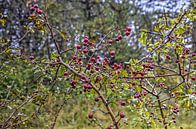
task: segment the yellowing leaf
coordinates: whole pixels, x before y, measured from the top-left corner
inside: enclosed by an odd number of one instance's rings
[[[128,77],[128,74],[126,70],[122,70],[124,71],[121,71],[122,76],[124,77]]]
[[[0,24],[3,26],[1,27],[5,27],[6,20],[4,19],[0,19]]]

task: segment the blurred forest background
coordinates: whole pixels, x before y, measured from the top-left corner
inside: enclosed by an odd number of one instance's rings
[[[133,31],[129,42],[123,42],[119,45],[113,46],[116,51],[118,56],[114,60],[118,62],[122,62],[129,61],[130,58],[134,57],[138,58],[146,54],[145,49],[137,42],[141,32],[141,27],[150,30],[159,17],[175,17],[182,7],[186,9],[194,5],[190,4],[195,0],[0,0],[0,37],[1,41],[0,48],[0,52],[1,52],[8,48],[12,48],[18,55],[23,54],[29,56],[33,56],[37,58],[43,57],[47,59],[52,58],[52,54],[55,49],[53,41],[50,35],[41,31],[45,29],[38,22],[36,26],[41,30],[35,31],[31,29],[31,26],[27,20],[30,14],[29,9],[33,3],[38,3],[43,10],[48,13],[49,22],[57,31],[54,32],[58,43],[61,49],[64,50],[82,41],[83,36],[88,35],[92,43],[93,42],[97,42],[103,38],[110,30],[116,27],[123,31],[124,28],[128,25],[132,27]],[[96,127],[86,119],[86,113],[90,108],[91,102],[88,102],[88,99],[83,99],[84,95],[79,97],[77,95],[69,97],[72,98],[67,102],[57,121],[56,129],[91,129]],[[30,65],[25,66],[24,62],[17,62],[19,67],[16,75],[11,77],[10,80],[15,80],[15,96],[13,96],[12,101],[16,98],[22,96],[21,88],[26,91],[30,90],[29,86],[35,75],[29,70],[33,67]],[[60,96],[54,96],[51,94],[45,107],[46,108],[40,109],[46,111],[39,120],[35,119],[34,123],[30,123],[36,128],[42,129],[48,127],[53,119],[52,115],[56,113],[63,98]],[[181,123],[177,123],[177,127],[183,126],[186,129],[192,129],[196,128],[196,124],[193,119],[196,118],[194,114],[183,114],[179,118]],[[5,91],[3,85],[13,85],[11,81],[7,81],[0,79],[0,99],[2,99],[9,95],[9,90]],[[190,46],[196,53],[196,22],[195,20],[192,37],[190,37],[191,42]],[[137,125],[137,118],[134,113],[130,113],[130,117],[134,117],[128,128],[139,129],[141,125]],[[0,56],[0,63],[8,57]],[[10,70],[16,62],[13,60],[10,64]],[[29,110],[34,110],[34,106],[30,105],[26,105],[29,106]],[[0,75],[1,79],[5,74],[9,74],[8,70],[7,72]],[[20,77],[25,79],[23,80],[18,80],[15,76]],[[107,53],[104,49],[99,53]],[[103,116],[97,116],[103,119],[106,118]],[[0,118],[5,116],[0,115]],[[58,82],[56,85],[60,85]],[[71,54],[66,56],[71,56]]]
[[[106,34],[113,28],[116,27],[123,31],[124,28],[129,25],[133,28],[133,34],[129,43],[120,43],[122,44],[114,47],[118,47],[117,53],[119,53],[115,60],[118,61],[123,61],[128,60],[132,57],[136,57],[139,55],[144,55],[145,53],[142,47],[138,45],[138,41],[137,40],[140,35],[141,28],[150,30],[157,19],[165,15],[169,17],[175,17],[182,7],[187,8],[191,5],[192,0],[38,0],[0,0],[0,16],[2,25],[5,24],[3,28],[1,25],[0,33],[0,37],[2,37],[10,43],[6,44],[1,44],[1,50],[8,46],[11,47],[21,48],[22,52],[23,52],[29,55],[40,56],[48,55],[47,52],[51,53],[54,48],[54,44],[52,43],[50,35],[44,35],[44,33],[36,32],[31,32],[30,28],[27,28],[28,24],[27,20],[30,14],[29,8],[32,4],[38,2],[41,7],[44,11],[48,13],[49,20],[55,29],[58,29],[62,37],[58,37],[58,42],[62,49],[66,49],[66,46],[74,45],[76,43],[81,42],[82,36],[87,35],[89,36],[91,40],[95,42],[102,38]],[[193,43],[195,46],[196,35],[195,29],[192,38]],[[42,29],[40,24],[36,24]],[[193,23],[195,27],[196,23]],[[22,39],[24,35],[26,37]]]

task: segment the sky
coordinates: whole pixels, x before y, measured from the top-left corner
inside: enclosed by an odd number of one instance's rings
[[[169,9],[173,8],[174,11],[175,9],[178,13],[184,4],[186,5],[183,7],[187,8],[190,5],[191,1],[192,0],[139,0],[137,1],[143,4],[142,8],[143,6],[143,9],[149,11],[153,11],[154,9],[157,10],[155,9],[160,10],[165,10],[167,12],[172,10]],[[169,7],[171,8],[166,8],[166,6]],[[154,5],[152,6],[147,6],[149,5]]]

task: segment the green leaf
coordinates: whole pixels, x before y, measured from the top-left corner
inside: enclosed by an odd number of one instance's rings
[[[122,70],[121,73],[122,76],[124,77],[128,77],[128,74],[126,70]]]

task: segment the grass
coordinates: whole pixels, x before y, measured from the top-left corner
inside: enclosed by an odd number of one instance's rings
[[[90,102],[81,101],[81,102],[76,101],[70,103],[65,106],[64,110],[62,110],[57,120],[57,125],[56,123],[55,129],[100,129],[100,127],[99,127],[93,123],[90,122],[87,117],[88,112],[91,111],[91,104],[87,104]],[[169,127],[169,129],[196,129],[196,112],[194,111],[193,111],[186,113],[184,112],[178,116],[177,123]],[[133,125],[135,124],[134,120],[139,116],[134,113],[126,112],[126,113],[128,117],[128,125],[123,126],[122,129],[146,129],[141,127],[141,123],[139,124],[135,127]],[[95,117],[100,119],[102,120],[105,129],[109,124],[110,126],[110,119],[101,113],[99,112],[98,111],[95,115]],[[162,129],[164,127],[158,127],[158,129]]]

